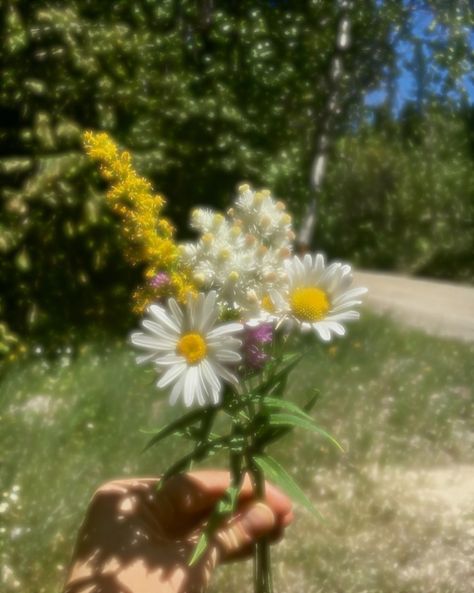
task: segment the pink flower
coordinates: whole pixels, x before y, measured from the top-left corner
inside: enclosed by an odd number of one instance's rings
[[[247,367],[252,370],[260,370],[265,364],[269,357],[268,353],[265,350],[265,345],[271,342],[273,338],[273,326],[269,323],[262,323],[261,325],[255,326],[250,326],[246,325],[244,329],[243,344],[242,348],[244,357],[244,362]]]
[[[159,272],[149,281],[150,285],[154,288],[158,288],[156,289],[162,288],[168,285],[170,280],[170,279],[169,275],[165,272]]]

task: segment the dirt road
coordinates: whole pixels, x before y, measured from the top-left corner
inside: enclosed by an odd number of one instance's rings
[[[383,273],[359,271],[355,275],[355,284],[368,287],[369,291],[365,298],[365,302],[374,311],[385,313],[407,325],[419,328],[431,334],[457,338],[467,341],[474,341],[474,287],[449,283],[415,279],[407,277]]]

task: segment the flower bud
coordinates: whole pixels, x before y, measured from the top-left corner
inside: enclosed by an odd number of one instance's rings
[[[194,275],[193,278],[195,282],[198,286],[202,286],[204,285],[206,280],[205,275],[201,273],[198,273]]]
[[[250,303],[257,303],[258,301],[258,297],[254,289],[249,289],[246,294],[247,299],[249,302]]]
[[[231,254],[230,255],[230,250],[226,248],[224,248],[220,250],[218,254],[219,259],[223,260],[224,261],[229,259]]]
[[[231,236],[234,238],[236,238],[241,234],[242,230],[240,226],[238,225],[233,225],[231,228]]]
[[[221,226],[224,221],[225,220],[223,215],[219,213],[218,213],[213,216],[212,223],[215,227],[217,227]]]
[[[212,233],[206,233],[202,236],[202,240],[205,246],[208,247],[213,243],[214,239],[214,237]]]

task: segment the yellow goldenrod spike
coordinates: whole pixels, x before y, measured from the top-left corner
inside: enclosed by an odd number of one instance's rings
[[[101,174],[110,185],[106,195],[111,207],[122,219],[122,232],[131,245],[126,251],[128,259],[134,264],[141,262],[145,263],[144,274],[148,285],[139,288],[134,294],[134,311],[142,311],[151,300],[161,297],[174,295],[183,302],[189,293],[195,293],[195,287],[192,281],[190,272],[182,265],[179,246],[174,239],[175,229],[169,221],[160,215],[165,203],[164,197],[153,192],[151,183],[137,173],[133,167],[132,158],[129,152],[119,150],[115,142],[107,133],[88,131],[83,136],[85,152],[99,163]],[[149,285],[149,280],[155,276],[157,272],[166,272],[171,280],[160,289]]]

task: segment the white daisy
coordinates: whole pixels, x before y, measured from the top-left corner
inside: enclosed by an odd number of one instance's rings
[[[323,255],[319,254],[314,255],[306,254],[301,260],[297,255],[285,262],[288,281],[287,289],[283,292],[272,291],[272,300],[275,307],[275,316],[281,321],[287,321],[297,325],[304,331],[313,330],[320,336],[323,341],[329,341],[333,334],[344,335],[346,331],[343,322],[359,319],[359,312],[352,308],[361,304],[358,297],[367,292],[366,288],[359,287],[350,289],[353,279],[350,266],[337,262],[326,267]]]
[[[201,406],[219,403],[224,381],[234,384],[238,383],[237,377],[228,367],[234,367],[241,359],[240,349],[241,341],[233,336],[242,330],[243,326],[238,323],[229,323],[217,325],[218,309],[215,290],[205,295],[201,293],[197,298],[190,297],[186,306],[181,308],[174,299],[169,299],[167,308],[154,304],[148,308],[149,317],[142,320],[142,325],[146,332],[132,333],[131,342],[139,348],[148,351],[145,355],[138,357],[137,363],[153,362],[160,376],[156,386],[161,389],[170,388],[170,403],[175,404],[181,397],[187,407],[196,403]]]

